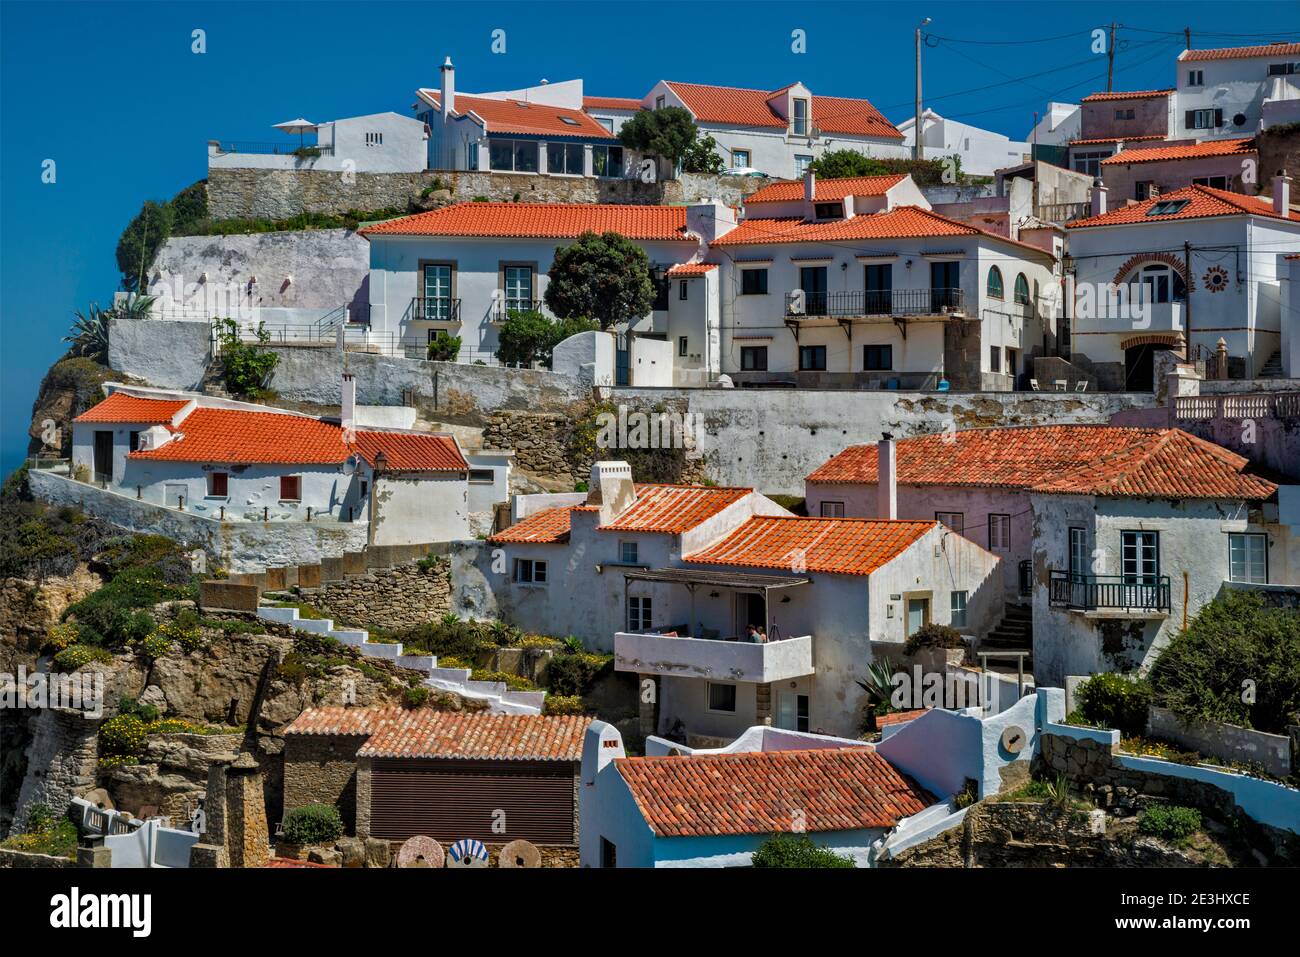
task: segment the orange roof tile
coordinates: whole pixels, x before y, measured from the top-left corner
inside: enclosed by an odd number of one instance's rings
[[[1180,430],[1078,425],[1053,425],[939,433],[896,441],[896,481],[901,485],[998,487],[1042,491],[1183,498],[1268,498],[1277,486],[1242,472],[1248,460]],[[849,447],[807,476],[807,482],[825,484],[875,484],[877,480],[877,448],[875,444]]]
[[[422,235],[573,239],[589,231],[600,233],[612,231],[634,240],[678,240],[696,242],[685,234],[686,208],[681,206],[468,202],[375,224],[360,231],[362,235]]]
[[[1069,141],[1068,146],[1109,144],[1120,142],[1130,142],[1160,140],[1166,138],[1158,133],[1148,135],[1141,135],[1117,137],[1111,137],[1076,139]]]
[[[770,100],[778,92],[684,83],[671,81],[666,84],[700,122],[748,126],[785,128],[789,123],[773,110]],[[812,96],[812,126],[823,132],[901,140],[904,136],[866,99],[819,96]]]
[[[1173,88],[1153,90],[1118,92],[1098,92],[1082,98],[1080,103],[1119,100],[1158,98],[1167,97],[1174,92]]]
[[[1180,62],[1230,59],[1255,57],[1300,55],[1300,43],[1280,42],[1266,45],[1246,47],[1191,50],[1184,51],[1178,58]]]
[[[890,174],[885,175],[815,179],[815,202],[838,201],[849,195],[860,196],[883,196],[891,188],[906,178],[908,174]],[[747,206],[755,203],[800,201],[804,197],[803,181],[775,183],[765,186],[743,200]]]
[[[656,532],[679,534],[697,526],[753,492],[751,488],[645,484],[637,484],[636,488],[637,500],[609,523],[599,526],[599,530]]]
[[[892,521],[852,518],[827,518],[767,516],[754,516],[723,538],[694,553],[682,557],[684,561],[696,563],[856,575],[868,575],[898,555],[938,524],[934,521]]]
[[[642,109],[642,100],[635,98],[588,96],[583,96],[583,109],[588,110],[617,110],[636,111]]]
[[[330,465],[341,463],[357,453],[373,466],[376,453],[383,451],[392,470],[461,471],[469,468],[454,439],[445,435],[357,430],[352,444],[345,442],[340,424],[281,412],[198,407],[173,428],[176,438],[156,449],[131,452],[128,458],[153,461],[210,462],[225,464],[259,464]]]
[[[490,543],[555,544],[568,542],[570,535],[572,507],[553,507],[533,513],[489,538]]]
[[[473,112],[484,121],[489,132],[528,135],[560,134],[564,136],[610,140],[615,138],[605,127],[582,111],[539,103],[513,99],[498,99],[459,94],[455,98],[455,115],[460,116]],[[421,88],[419,95],[436,108],[440,108],[440,91]]]
[[[114,392],[97,404],[75,418],[74,422],[128,423],[135,424],[169,424],[177,412],[186,406],[190,400],[155,399],[138,397],[121,392]]]
[[[1122,151],[1102,161],[1100,165],[1120,165],[1171,160],[1181,160],[1234,155],[1255,152],[1254,140],[1250,138],[1223,140],[1164,147],[1151,147]]]
[[[1135,223],[1161,223],[1170,221],[1232,215],[1255,215],[1281,219],[1273,210],[1271,201],[1267,198],[1253,197],[1199,185],[1193,185],[1156,196],[1147,200],[1118,208],[1097,216],[1092,216],[1065,223],[1066,229],[1072,229]],[[1146,212],[1159,203],[1181,199],[1190,200],[1179,212],[1149,217]],[[1290,210],[1288,220],[1300,222],[1300,214]]]
[[[876,723],[878,728],[906,723],[911,721],[926,713],[926,709],[916,709],[916,710],[893,712],[883,715],[876,716]]]
[[[646,823],[661,837],[786,833],[796,830],[796,818],[808,832],[846,831],[873,828],[893,828],[901,818],[914,815],[935,802],[935,798],[913,780],[902,774],[871,747],[801,750],[728,754],[616,758],[615,767],[626,783]]]
[[[684,278],[701,277],[718,268],[717,263],[683,263],[671,266],[664,274],[670,278]]]

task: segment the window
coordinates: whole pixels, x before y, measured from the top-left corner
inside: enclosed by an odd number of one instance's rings
[[[1185,112],[1185,125],[1187,129],[1212,129],[1223,125],[1222,118],[1222,108],[1190,110]]]
[[[734,150],[732,154],[732,168],[743,168],[749,166],[751,153],[747,150]]]
[[[833,203],[818,203],[814,204],[814,214],[816,219],[838,219],[844,216],[843,204],[839,202]]]
[[[1134,198],[1139,201],[1143,201],[1150,198],[1153,195],[1152,190],[1154,185],[1154,181],[1138,181],[1135,183]]]
[[[865,309],[868,315],[885,315],[892,312],[892,264],[888,263],[864,264]]]
[[[582,175],[584,171],[584,149],[582,144],[572,143],[547,143],[547,172],[553,174]]]
[[[1268,580],[1267,569],[1267,538],[1266,534],[1229,534],[1229,577],[1230,581],[1266,584]]]
[[[368,497],[369,486],[367,481],[363,479],[360,482],[360,487],[359,498],[365,501]]]
[[[863,350],[864,357],[863,368],[867,371],[881,371],[892,370],[892,345],[864,345]]]
[[[1190,199],[1178,199],[1176,200],[1166,200],[1155,203],[1151,208],[1147,210],[1145,216],[1159,216],[1176,214],[1184,209],[1189,203]]]
[[[383,132],[367,132],[365,135],[365,146],[382,146],[383,142]]]
[[[651,265],[650,278],[655,290],[655,294],[652,303],[652,311],[663,311],[668,309],[671,289],[671,282],[664,274],[662,267]]]
[[[134,430],[129,432],[129,451],[133,452],[139,450],[139,441],[140,431]]]
[[[808,100],[800,98],[794,98],[792,106],[792,131],[795,136],[807,136],[809,131],[808,112]]]
[[[997,373],[1001,371],[1001,347],[995,345],[990,347],[989,371],[993,373]]]
[[[1300,65],[1291,61],[1286,63],[1277,63],[1268,65],[1268,75],[1272,76],[1293,75],[1300,71]]]
[[[638,543],[634,541],[625,541],[620,543],[620,561],[624,564],[638,564]]]
[[[776,726],[780,728],[805,732],[810,731],[810,695],[793,692],[781,691],[779,694],[776,721]]]
[[[608,118],[596,117],[597,121],[610,133],[614,133],[614,122],[613,118]]]
[[[685,280],[679,280],[679,300],[684,301],[688,300],[688,282]]]
[[[280,476],[280,501],[296,502],[301,500],[301,478],[298,476]]]
[[[935,515],[936,520],[958,534],[962,534],[964,525],[962,512],[936,512]]]
[[[686,336],[678,336],[678,357],[687,357],[689,354],[689,338]]]
[[[1071,160],[1072,167],[1075,171],[1095,177],[1100,176],[1100,162],[1112,155],[1111,151],[1101,150],[1103,151],[1090,151],[1074,153]]]
[[[826,345],[800,346],[799,351],[799,371],[826,371]]]
[[[1203,70],[1197,69],[1188,71],[1187,86],[1198,87],[1203,85]]]
[[[968,591],[962,591],[951,591],[950,596],[950,625],[954,628],[967,628],[967,603]]]
[[[805,311],[808,315],[826,315],[828,282],[826,266],[803,266],[799,268],[800,288],[804,293]]]
[[[826,518],[843,518],[845,514],[845,509],[844,502],[834,501],[823,501],[820,507],[820,516]]]
[[[628,596],[627,615],[627,627],[630,632],[646,631],[652,627],[652,598],[645,596]]]
[[[1006,375],[1015,376],[1017,372],[1017,360],[1018,356],[1016,350],[1009,347],[1005,348],[1006,364]]]
[[[544,584],[548,581],[547,570],[547,562],[543,560],[523,559],[515,559],[513,579],[516,583],[537,584]]]
[[[617,868],[617,850],[615,844],[602,836],[600,839],[600,868]]]
[[[655,104],[655,109],[660,109],[664,107],[666,103],[666,98],[663,94],[656,97]]]
[[[224,472],[213,472],[208,474],[208,495],[211,497],[228,497],[228,485],[229,473]]]
[[[483,484],[490,485],[495,483],[495,471],[490,468],[470,468],[468,475],[469,484]]]
[[[423,266],[423,301],[418,303],[414,318],[435,321],[448,321],[454,318],[452,311],[453,266],[448,263],[428,263]]]
[[[1081,581],[1090,571],[1089,556],[1085,529],[1080,527],[1069,527],[1068,532],[1068,571],[1071,581]]]
[[[491,138],[489,142],[489,161],[491,170],[522,172],[537,172],[539,168],[539,143],[532,141]]]
[[[1140,296],[1144,302],[1154,303],[1183,302],[1186,297],[1186,286],[1181,274],[1167,266],[1161,265],[1150,265],[1142,269],[1137,276],[1139,289],[1130,294],[1136,297]]]
[[[707,682],[707,709],[712,712],[735,713],[736,709],[736,685],[722,684]]]
[[[794,156],[796,168],[796,178],[803,178],[807,170],[814,160],[813,155],[797,154]]]
[[[533,309],[533,267],[521,265],[504,265],[502,269],[504,284],[504,304],[507,312],[521,312]]]
[[[741,295],[766,295],[768,291],[768,271],[765,267],[760,269],[741,269]]]
[[[1133,108],[1115,109],[1115,120],[1131,120],[1135,118],[1135,109]]]
[[[470,170],[479,170],[479,144],[476,142],[468,144],[467,149],[467,155],[466,168]]]
[[[1223,190],[1229,189],[1229,178],[1224,175],[1193,177],[1191,182],[1195,185],[1200,185]]]
[[[1027,278],[1023,273],[1018,273],[1014,285],[1014,300],[1017,304],[1028,305],[1030,301],[1029,288]]]
[[[766,346],[741,347],[741,371],[768,371],[768,350]]]
[[[998,551],[1005,552],[1010,550],[1010,514],[989,514],[988,537],[990,551]]]
[[[598,177],[619,178],[623,177],[623,150],[621,146],[597,145],[592,147],[593,169],[593,175]]]
[[[1158,533],[1143,531],[1123,531],[1121,535],[1121,572],[1126,583],[1150,585],[1156,584],[1159,574]]]
[[[1002,275],[1000,269],[996,266],[992,266],[989,271],[987,282],[987,295],[992,298],[1000,299],[1004,299],[1004,287]]]

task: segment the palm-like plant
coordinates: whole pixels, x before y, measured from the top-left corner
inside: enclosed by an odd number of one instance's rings
[[[112,311],[112,317],[131,320],[142,320],[150,318],[153,305],[157,298],[153,296],[146,296],[135,293],[128,293],[123,304],[115,307]]]
[[[107,360],[109,340],[108,333],[108,322],[115,314],[110,310],[102,310],[97,303],[91,303],[86,313],[77,310],[69,335],[64,337],[63,341],[71,343],[73,354],[103,362]]]
[[[867,693],[869,701],[866,711],[866,731],[873,732],[877,731],[876,717],[881,705],[885,707],[884,713],[888,713],[893,690],[893,672],[890,663],[885,660],[877,660],[868,665],[865,679],[855,679],[857,684]]]

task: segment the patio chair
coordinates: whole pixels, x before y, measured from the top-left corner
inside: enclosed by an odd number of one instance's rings
[[[1031,391],[1037,392],[1041,390],[1037,379],[1033,378],[1029,378],[1029,383]]]
[[[1082,379],[1077,382],[1075,391],[1079,393],[1087,392],[1088,387],[1088,380]]]
[[[1057,379],[1055,382],[1056,391],[1064,392],[1068,390],[1068,381],[1065,379]]]

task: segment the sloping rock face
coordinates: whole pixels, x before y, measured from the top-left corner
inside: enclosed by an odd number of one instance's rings
[[[117,808],[139,815],[143,809],[154,808],[157,813],[171,817],[173,825],[184,828],[205,794],[209,767],[214,762],[235,760],[243,738],[243,734],[211,735],[180,733],[165,733],[148,736],[143,757],[139,763],[115,766],[100,774],[101,783],[109,791]]]
[[[0,580],[0,669],[13,674],[18,664],[26,664],[29,669],[34,665],[47,629],[57,622],[68,606],[80,600],[101,586],[101,580],[82,562],[68,576],[47,578],[40,583],[22,578],[7,578]]]

